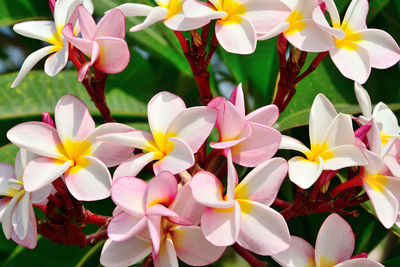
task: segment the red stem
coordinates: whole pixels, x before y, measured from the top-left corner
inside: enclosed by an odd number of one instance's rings
[[[353,187],[361,186],[363,185],[361,177],[363,177],[360,175],[358,175],[345,182],[338,185],[331,190],[329,194],[332,198],[336,197],[339,193],[346,189]]]
[[[232,248],[244,259],[253,267],[264,267],[268,265],[268,263],[260,260],[250,252],[242,247],[237,243],[236,243],[232,245]]]
[[[95,214],[90,211],[86,209],[84,211],[84,218],[79,222],[82,223],[86,223],[96,225],[106,225],[111,219],[111,217]]]
[[[103,230],[97,233],[91,234],[86,236],[86,244],[89,245],[93,245],[98,242],[98,241],[103,240],[108,238],[107,230]]]
[[[278,198],[276,198],[273,203],[273,205],[274,205],[280,208],[285,209],[289,208],[291,204],[291,203],[288,202],[280,199]]]
[[[329,51],[325,51],[318,54],[314,59],[306,71],[305,71],[299,76],[294,80],[294,84],[296,84],[298,83],[307,76],[314,71],[325,57],[329,54]]]

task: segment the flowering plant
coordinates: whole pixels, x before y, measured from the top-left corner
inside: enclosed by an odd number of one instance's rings
[[[5,25],[0,32],[9,46],[36,50],[23,59],[19,71],[0,75],[0,122],[4,128],[0,152],[0,220],[4,234],[0,239],[0,254],[6,267],[28,264],[94,266],[180,266],[230,265],[241,266],[397,266],[400,262],[399,250],[400,222],[400,128],[396,114],[400,107],[400,96],[397,92],[400,74],[399,26],[394,16],[400,17],[399,5],[396,1],[352,0],[347,3],[331,0],[150,0],[136,2],[113,0],[55,0],[31,2],[6,0],[4,24],[13,25],[14,33]],[[0,65],[6,71],[13,71],[12,61],[24,54],[18,50],[6,49]],[[39,65],[45,56],[44,71]]]

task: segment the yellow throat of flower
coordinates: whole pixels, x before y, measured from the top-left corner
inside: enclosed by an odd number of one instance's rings
[[[239,15],[243,15],[246,11],[246,7],[244,5],[237,1],[233,0],[217,0],[219,1],[214,4],[215,9],[218,11],[223,11],[227,13],[227,15],[219,20],[221,22],[225,24],[232,23],[241,23],[242,19]]]

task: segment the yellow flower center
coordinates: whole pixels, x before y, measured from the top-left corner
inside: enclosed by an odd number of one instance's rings
[[[337,262],[333,260],[328,259],[324,257],[321,257],[320,259],[320,263],[316,266],[319,267],[332,267],[337,264]]]
[[[289,23],[289,27],[283,32],[285,35],[290,35],[302,30],[305,28],[306,24],[303,20],[303,16],[299,11],[293,10],[295,11],[292,11],[289,17],[286,21]]]
[[[358,47],[357,42],[359,42],[362,38],[361,39],[361,34],[357,33],[350,28],[348,27],[347,23],[344,23],[339,27],[336,25],[334,25],[335,28],[339,28],[344,31],[345,35],[345,37],[344,38],[340,40],[334,37],[335,45],[336,47],[349,50],[356,50]]]
[[[58,146],[58,150],[63,156],[58,159],[65,162],[69,160],[73,162],[72,166],[68,171],[74,173],[85,167],[89,165],[90,160],[81,156],[87,155],[91,155],[91,142],[86,140],[87,141],[78,141],[67,139],[63,143]]]
[[[311,143],[311,151],[307,153],[306,154],[307,159],[310,161],[316,161],[317,158],[320,157],[324,160],[326,160],[330,159],[334,156],[333,152],[329,152],[327,151],[329,148],[328,144],[326,142],[321,144],[319,143]]]
[[[380,193],[383,192],[384,188],[386,185],[388,181],[387,177],[382,175],[383,174],[377,173],[379,174],[372,174],[374,175],[368,174],[366,174],[363,178],[364,181],[371,187],[376,191]]]
[[[237,1],[233,0],[219,0],[218,2],[214,4],[214,8],[215,7],[217,11],[223,11],[227,13],[225,17],[220,19],[219,21],[225,24],[232,24],[241,23],[242,19],[239,15],[243,15],[246,11],[246,7],[242,4]]]
[[[143,149],[149,152],[155,152],[155,154],[154,159],[158,160],[163,158],[167,155],[173,150],[174,146],[173,142],[169,141],[168,138],[176,136],[176,134],[172,132],[168,132],[166,136],[163,132],[159,131],[156,131],[153,135],[154,141],[149,141],[150,145]]]

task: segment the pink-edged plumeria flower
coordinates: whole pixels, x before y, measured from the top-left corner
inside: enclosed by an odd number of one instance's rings
[[[362,167],[358,176],[361,180],[366,192],[367,193],[376,213],[377,217],[386,228],[391,228],[396,221],[400,210],[399,204],[400,198],[400,177],[394,177],[398,175],[398,159],[394,160],[388,155],[389,150],[394,157],[395,152],[391,149],[397,139],[393,139],[384,146],[381,143],[380,131],[378,125],[372,120],[371,128],[367,136],[370,150],[364,149],[363,152],[368,164]]]
[[[350,225],[341,217],[333,212],[323,223],[318,233],[315,248],[305,240],[296,236],[292,236],[292,241],[289,249],[271,257],[283,267],[357,267],[361,266],[370,267],[383,267],[383,265],[375,261],[369,259],[356,257],[352,258],[355,244],[355,237]]]
[[[135,176],[150,162],[156,160],[157,162],[153,164],[153,170],[156,175],[163,171],[168,171],[174,174],[181,172],[191,167],[194,163],[194,153],[196,153],[208,137],[215,123],[216,117],[216,111],[207,107],[197,107],[187,108],[183,100],[176,95],[165,91],[159,93],[152,98],[148,104],[147,112],[151,133],[146,131],[136,130],[123,133],[108,134],[98,137],[101,141],[123,145],[141,149],[146,152],[129,159],[122,165],[131,169],[125,175]]]
[[[357,99],[361,108],[362,115],[355,119],[362,125],[369,123],[373,119],[378,126],[380,131],[381,143],[383,147],[392,137],[400,138],[400,129],[396,115],[393,112],[386,104],[380,102],[372,109],[371,101],[367,91],[362,87],[359,83],[355,82],[354,86]]]
[[[274,30],[259,38],[262,40],[268,39],[282,32],[287,40],[294,46],[302,51],[313,52],[321,52],[326,51],[334,47],[334,41],[330,33],[327,32],[320,28],[312,19],[313,10],[316,8],[320,8],[316,0],[285,0],[285,1],[291,9],[291,13],[288,19],[277,26],[276,26]]]
[[[280,149],[289,149],[298,151],[303,153],[307,157],[297,156],[289,160],[289,177],[292,182],[304,189],[309,188],[319,177],[323,170],[336,170],[347,167],[364,165],[367,163],[361,151],[356,145],[351,118],[350,115],[346,115],[341,113],[337,114],[336,110],[330,101],[322,94],[318,94],[314,100],[310,111],[309,124],[309,132],[311,149],[307,148],[304,144],[297,140],[288,136],[282,136],[282,140]]]
[[[333,0],[324,0],[326,7],[329,12],[333,28],[329,25],[321,9],[316,7],[313,12],[313,20],[323,29],[334,37],[335,47],[329,50],[330,55],[332,60],[342,74],[346,77],[362,84],[366,82],[371,72],[371,67],[381,69],[385,69],[390,67],[397,63],[400,59],[400,49],[396,42],[387,32],[377,29],[368,29],[366,25],[366,19],[368,12],[368,0],[352,0],[347,10],[344,18],[341,23],[339,14]]]
[[[191,18],[203,19],[207,21],[204,25],[209,23],[212,19],[217,19],[215,27],[215,33],[218,41],[225,50],[232,53],[243,54],[250,54],[255,51],[258,37],[272,31],[289,17],[290,13],[290,8],[283,2],[279,0],[260,1],[256,0],[248,0],[244,1],[234,0],[212,0],[205,2],[193,0],[186,0],[183,4],[183,10],[186,17]]]
[[[261,255],[272,255],[280,252],[288,248],[290,243],[290,237],[287,225],[282,215],[269,207],[273,202],[286,175],[287,171],[287,162],[281,158],[273,158],[259,165],[254,169],[238,184],[238,177],[234,166],[231,160],[228,160],[228,178],[226,195],[223,197],[223,187],[219,179],[210,172],[204,171],[196,173],[190,183],[194,199],[202,205],[207,206],[201,217],[201,228],[206,238],[213,244],[219,246],[229,246],[236,242],[243,247],[251,251]]]
[[[278,149],[281,139],[281,133],[271,127],[276,121],[279,115],[279,109],[274,105],[268,105],[260,108],[252,112],[246,116],[243,92],[241,83],[231,94],[229,101],[222,97],[215,97],[207,106],[217,110],[217,117],[216,126],[219,132],[219,142],[210,142],[210,146],[215,149],[223,149],[225,156],[231,151],[233,161],[241,166],[254,167],[272,157]]]
[[[99,22],[97,25],[91,15],[83,5],[79,5],[75,10],[79,24],[81,28],[81,32],[82,38],[79,38],[74,35],[72,23],[67,25],[62,32],[66,40],[77,48],[90,58],[90,61],[85,62],[79,70],[78,75],[78,80],[83,81],[90,67],[93,66],[102,72],[111,74],[118,73],[124,70],[128,64],[130,59],[130,55],[128,46],[124,39],[125,37],[125,18],[121,11],[114,9],[110,10]]]
[[[37,156],[22,149],[21,149],[16,156],[15,167],[7,163],[0,163],[0,195],[4,196],[0,201],[0,220],[2,224],[3,231],[7,239],[11,238],[20,245],[31,249],[35,247],[37,242],[37,234],[36,219],[32,204],[42,204],[47,198],[51,190],[51,186],[47,186],[37,191],[31,192],[26,192],[22,179],[23,172],[28,162]]]
[[[159,267],[170,266],[178,266],[177,257],[188,264],[197,266],[210,264],[218,259],[226,247],[217,247],[209,243],[204,237],[199,226],[195,226],[199,221],[203,208],[194,201],[189,185],[184,185],[179,191],[176,179],[170,172],[162,172],[147,183],[140,179],[131,177],[121,177],[113,182],[112,191],[112,198],[118,207],[108,228],[108,239],[103,248],[100,261],[104,266],[127,266],[138,262],[152,252],[154,265]]]
[[[31,21],[19,23],[13,26],[13,30],[19,34],[28,37],[44,41],[51,44],[36,51],[29,55],[24,62],[17,77],[12,84],[12,88],[16,87],[25,76],[37,63],[41,59],[50,54],[55,53],[46,60],[44,67],[45,73],[50,76],[54,76],[64,68],[68,61],[69,47],[62,34],[62,30],[67,23],[74,10],[79,4],[83,3],[85,7],[89,12],[93,12],[93,5],[91,0],[57,0],[54,5],[54,21]]]
[[[182,7],[184,0],[154,0],[158,6],[154,7],[149,6],[141,4],[133,3],[122,4],[116,8],[122,11],[125,16],[146,16],[146,19],[141,23],[132,27],[129,31],[134,32],[139,31],[144,29],[159,21],[163,21],[166,26],[171,29],[177,31],[184,31],[196,29],[208,23],[210,19],[204,18],[189,18],[185,16],[183,12]]]
[[[28,162],[23,177],[24,188],[30,192],[35,191],[47,185],[64,174],[66,185],[73,196],[79,200],[96,200],[105,198],[110,195],[111,177],[107,167],[115,166],[128,158],[133,150],[127,147],[102,143],[98,141],[96,137],[107,133],[127,131],[133,129],[125,125],[114,123],[106,123],[95,129],[95,124],[86,105],[79,99],[72,95],[65,95],[60,99],[55,108],[55,119],[56,129],[43,122],[28,122],[17,125],[8,131],[7,136],[9,140],[18,146],[40,156]]]

